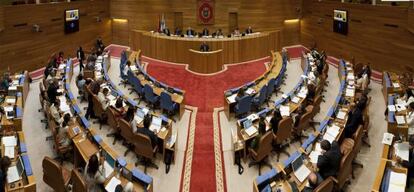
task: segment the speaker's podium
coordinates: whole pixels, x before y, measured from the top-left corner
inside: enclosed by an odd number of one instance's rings
[[[202,73],[206,74],[213,73],[220,71],[223,69],[223,53],[222,49],[216,50],[215,51],[203,52],[191,49],[189,49],[190,55],[190,59],[189,70],[199,73]]]

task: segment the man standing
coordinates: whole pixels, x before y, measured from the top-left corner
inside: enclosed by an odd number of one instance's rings
[[[85,59],[85,55],[81,46],[80,46],[78,50],[77,51],[77,58],[79,62],[80,72],[82,72],[83,67],[84,69],[83,62]]]

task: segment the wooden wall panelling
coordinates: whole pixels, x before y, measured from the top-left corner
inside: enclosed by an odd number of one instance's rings
[[[410,22],[408,13],[413,11],[403,7],[378,6],[321,1],[304,1],[304,15],[301,21],[301,42],[306,46],[311,47],[315,42],[320,49],[325,50],[331,55],[341,58],[350,59],[355,56],[356,62],[370,63],[374,69],[381,70],[389,70],[397,72],[403,72],[409,70],[413,71],[414,51],[414,34],[407,30]],[[349,28],[348,36],[346,36],[333,32],[333,9],[341,9],[348,10]]]
[[[0,33],[4,28],[4,20],[3,7],[0,6]]]
[[[65,57],[74,57],[76,49],[80,44],[86,50],[93,46],[97,37],[101,36],[106,44],[111,44],[111,21],[109,18],[109,0],[103,0],[99,1],[83,1],[67,3],[61,3],[33,5],[3,6],[4,14],[4,31],[0,33],[0,68],[5,69],[8,65],[12,71],[16,71],[27,70],[32,71],[45,66],[52,52],[65,51]],[[76,8],[80,10],[80,31],[75,33],[69,34],[64,34],[64,10]],[[42,32],[33,32],[32,27],[35,24],[39,25]],[[97,17],[101,18],[102,22],[97,22]]]
[[[215,0],[215,24],[207,26],[211,32],[220,27],[226,33],[229,27],[229,12],[237,12],[238,16],[238,23],[240,30],[245,30],[248,26],[252,26],[255,31],[262,31],[281,30],[284,26],[283,21],[286,19],[294,19],[298,18],[300,5],[300,0],[263,0],[254,2],[243,0]],[[115,18],[124,18],[129,20],[130,29],[145,30],[156,30],[158,26],[158,20],[161,14],[164,13],[167,25],[170,29],[174,29],[174,24],[175,12],[182,12],[184,31],[189,25],[199,31],[205,27],[197,24],[196,11],[196,0],[171,0],[167,1],[163,0],[111,0],[110,6],[111,16]],[[286,36],[293,39],[285,41],[294,44],[299,43],[299,33],[296,37],[292,36]]]

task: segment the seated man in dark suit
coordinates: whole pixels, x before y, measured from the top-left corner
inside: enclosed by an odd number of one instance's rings
[[[202,36],[209,36],[209,30],[206,28],[204,28],[202,32]]]
[[[154,132],[149,129],[149,128],[151,124],[152,118],[148,115],[144,117],[144,127],[137,130],[138,133],[148,136],[150,138],[153,149],[157,144],[157,137]]]
[[[414,135],[411,135],[409,138],[409,146],[410,144],[409,151],[409,161],[402,160],[400,157],[397,157],[397,162],[403,166],[403,167],[408,169],[407,182],[407,188],[409,188],[410,180],[410,179],[414,178],[414,142]]]
[[[176,35],[180,36],[182,33],[181,29],[178,27],[176,27],[175,31],[175,35]]]
[[[207,43],[205,42],[203,42],[200,47],[200,51],[204,52],[208,52],[209,51],[209,47]]]
[[[194,30],[190,27],[189,26],[186,32],[186,35],[189,36],[194,36],[195,34]]]
[[[52,83],[49,86],[47,90],[47,93],[49,100],[50,103],[54,103],[56,100],[58,96],[62,95],[62,93],[58,93],[59,86],[58,81],[57,79],[54,79]]]
[[[163,31],[164,34],[168,36],[172,35],[170,34],[170,30],[167,28],[166,27]]]
[[[359,125],[363,124],[363,115],[362,111],[363,105],[362,103],[356,103],[358,104],[352,103],[350,107],[350,111],[348,113],[348,119],[345,128],[345,137],[347,138],[351,138],[358,128]]]
[[[319,170],[319,175],[324,179],[328,178],[330,176],[336,176],[339,169],[342,156],[339,145],[336,141],[333,141],[331,145],[328,140],[323,140],[320,144],[321,146],[322,151],[323,149],[322,155],[319,155],[317,163],[317,167]]]
[[[253,33],[252,27],[250,25],[246,30],[246,34],[250,34]]]

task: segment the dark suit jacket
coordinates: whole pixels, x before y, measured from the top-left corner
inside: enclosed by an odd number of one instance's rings
[[[178,30],[175,30],[175,35],[181,35],[182,33],[180,29],[176,29]]]
[[[340,162],[342,157],[338,143],[336,141],[332,141],[331,149],[318,157],[317,167],[319,168],[319,172],[321,176],[325,179],[329,177],[330,176],[336,176],[340,166]]]
[[[47,93],[50,103],[51,103],[55,102],[58,95],[59,95],[57,91],[59,89],[53,85],[50,85],[47,91]]]
[[[168,29],[164,29],[163,32],[165,34],[169,36],[170,36],[170,30]]]
[[[208,29],[204,29],[202,32],[203,37],[204,36],[208,36],[209,34],[209,33]]]
[[[84,60],[85,59],[85,55],[83,49],[82,51],[78,50],[77,53],[77,58],[81,60]]]
[[[153,133],[155,132],[153,132],[147,128],[143,127],[145,128],[141,128],[137,130],[137,132],[147,136],[150,138],[153,149],[157,144],[157,136]]]
[[[409,161],[404,161],[400,164],[404,167],[408,169],[408,177],[413,178],[414,176],[414,150],[412,149],[410,149],[409,157]]]
[[[202,44],[200,47],[200,51],[204,52],[208,52],[209,50],[209,46],[206,44]]]
[[[187,30],[186,33],[186,35],[190,35],[194,36],[195,34],[194,30]]]
[[[252,29],[246,29],[246,34],[250,34],[253,33]]]
[[[345,137],[347,138],[351,138],[352,136],[358,128],[359,125],[363,124],[363,120],[362,111],[358,108],[353,111],[350,111],[349,114],[348,120],[345,127]]]
[[[276,134],[278,130],[278,126],[280,121],[281,121],[281,119],[279,120],[273,117],[272,117],[270,121],[271,125],[271,127],[274,133]]]

